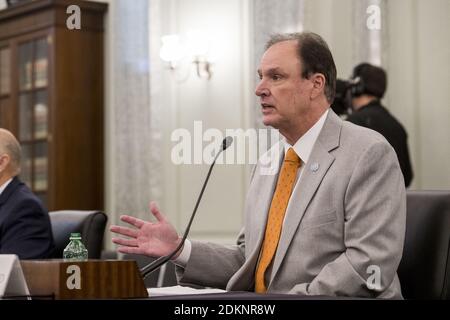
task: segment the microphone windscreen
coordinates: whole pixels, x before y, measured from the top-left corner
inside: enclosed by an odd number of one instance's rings
[[[225,137],[222,143],[222,150],[226,150],[232,143],[233,142],[233,138],[230,136],[226,136],[228,137]]]

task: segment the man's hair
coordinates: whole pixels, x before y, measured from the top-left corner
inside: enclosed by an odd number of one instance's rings
[[[353,68],[353,78],[359,77],[362,82],[361,87],[360,94],[367,94],[372,95],[380,99],[383,97],[386,90],[387,84],[387,76],[385,71],[380,67],[375,66],[368,63],[362,63]]]
[[[5,153],[9,155],[11,159],[10,166],[11,170],[12,170],[14,175],[18,175],[20,173],[21,153],[21,149],[20,145],[14,136],[7,130],[0,128],[0,153]]]
[[[275,44],[280,42],[293,40],[297,40],[297,50],[299,59],[302,65],[301,74],[302,78],[308,78],[315,73],[320,73],[324,75],[325,79],[325,96],[330,104],[333,102],[335,94],[336,80],[336,67],[330,50],[326,42],[317,34],[310,32],[275,34],[271,36],[265,47],[266,50]]]

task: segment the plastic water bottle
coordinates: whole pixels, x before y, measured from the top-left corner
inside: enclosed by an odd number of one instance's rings
[[[83,261],[88,259],[88,252],[86,248],[83,244],[81,240],[81,234],[79,233],[71,233],[70,237],[70,241],[69,243],[66,247],[63,252],[63,256],[64,260],[79,261]]]

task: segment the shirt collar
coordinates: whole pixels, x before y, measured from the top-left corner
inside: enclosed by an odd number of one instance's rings
[[[3,192],[9,184],[13,179],[14,178],[9,178],[11,179],[7,180],[4,184],[0,186],[0,194],[4,193]]]
[[[303,164],[307,163],[315,143],[322,129],[327,116],[329,112],[329,107],[314,125],[303,135],[297,140],[293,146],[291,146],[284,138],[285,154],[289,148],[292,147],[301,160]]]

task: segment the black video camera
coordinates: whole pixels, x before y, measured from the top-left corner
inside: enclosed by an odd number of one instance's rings
[[[331,106],[334,112],[340,116],[343,116],[351,114],[352,108],[351,100],[353,96],[360,94],[359,93],[362,82],[358,76],[354,79],[350,80],[336,79],[336,85],[335,98]]]
[[[336,88],[334,101],[331,105],[332,110],[338,115],[340,116],[349,114],[349,108],[351,108],[351,96],[349,84],[348,80],[336,79]]]

